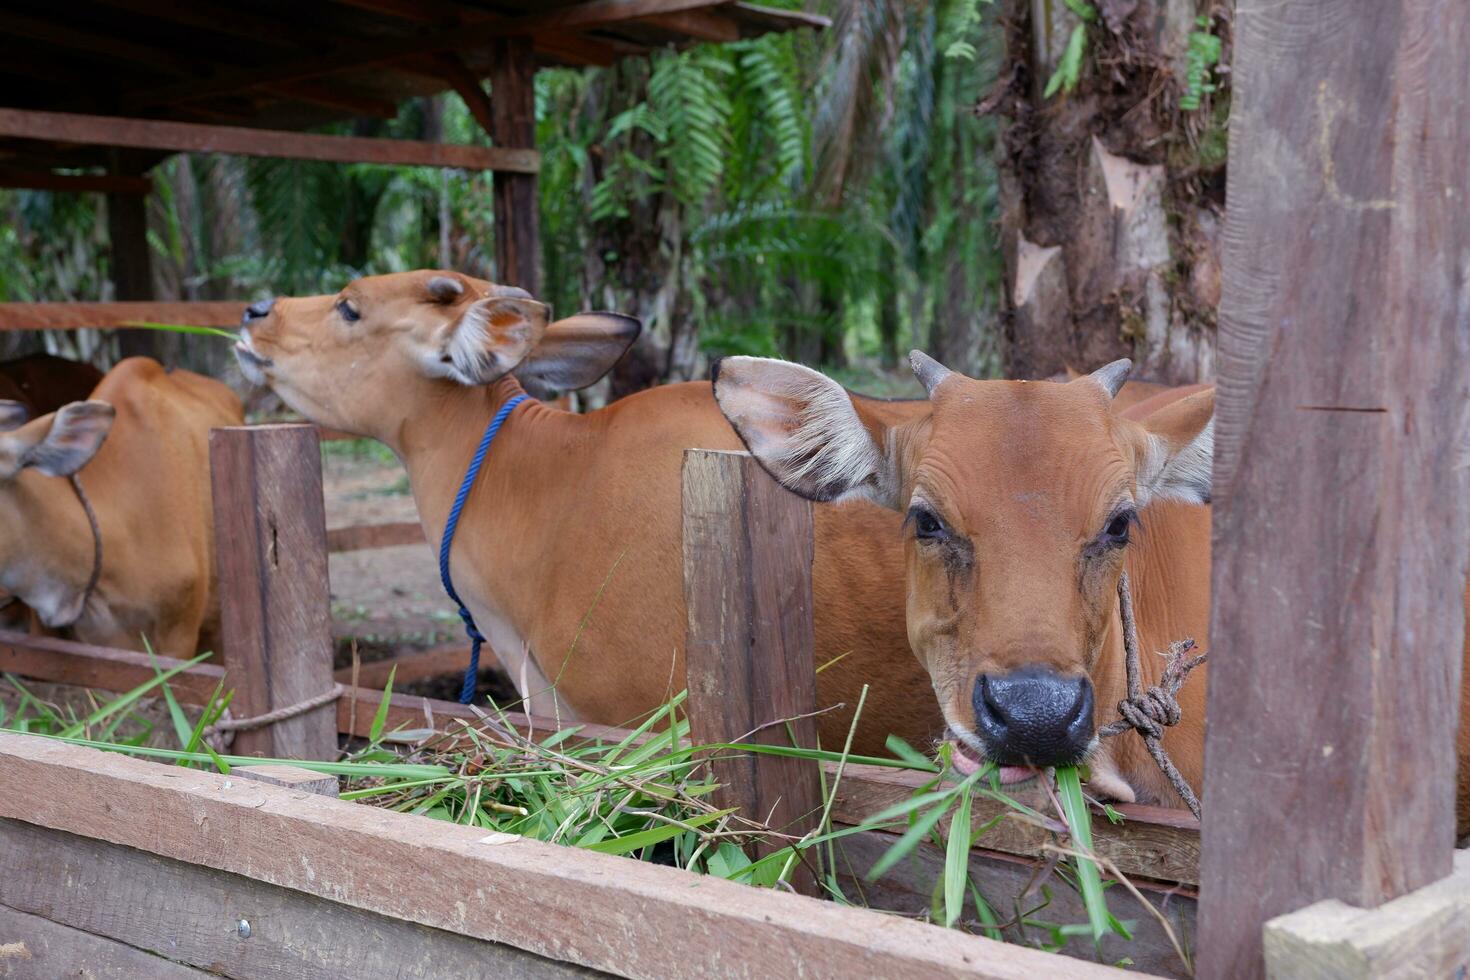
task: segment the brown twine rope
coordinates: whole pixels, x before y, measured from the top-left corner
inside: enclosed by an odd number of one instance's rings
[[[1100,729],[1098,735],[1106,739],[1135,729],[1142,738],[1152,758],[1196,818],[1201,818],[1201,804],[1193,790],[1169,758],[1161,743],[1164,728],[1178,724],[1181,715],[1176,695],[1191,672],[1207,660],[1207,653],[1188,659],[1185,655],[1195,647],[1194,639],[1188,638],[1174,642],[1165,655],[1169,660],[1158,685],[1142,688],[1138,639],[1128,575],[1123,573],[1118,589],[1125,650],[1128,697],[1118,703],[1120,719]]]
[[[85,612],[86,607],[100,580],[103,557],[102,539],[98,519],[91,503],[83,488],[77,475],[74,473],[70,476],[69,481],[84,511],[89,524],[93,539],[93,564],[90,576],[83,593],[82,601],[79,607],[78,618]]]
[[[238,719],[232,718],[227,708],[216,722],[204,729],[203,738],[217,752],[222,752],[229,748],[236,732],[258,729],[274,723],[295,717],[336,701],[348,691],[347,686],[336,682],[331,690],[296,703],[256,716]]]

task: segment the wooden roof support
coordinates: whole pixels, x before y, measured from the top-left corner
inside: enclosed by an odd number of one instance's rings
[[[1470,80],[1462,56],[1470,44],[1470,11],[1462,0],[1298,0],[1285,18],[1277,0],[1240,0],[1235,13],[1234,90],[1230,138],[1230,168],[1219,318],[1219,396],[1215,418],[1212,658],[1208,705],[1199,972],[1202,980],[1263,975],[1262,923],[1325,898],[1373,908],[1451,872],[1470,510],[1470,300],[1465,291],[1470,235],[1463,195],[1470,164]]]
[[[708,42],[723,43],[740,40],[741,34],[738,24],[714,11],[691,10],[679,12],[655,14],[641,18],[641,22],[673,32]]]
[[[30,189],[62,192],[148,195],[153,188],[150,177],[110,174],[60,174],[47,171],[20,171],[0,170],[0,188]]]
[[[534,149],[466,146],[402,140],[323,135],[143,119],[9,109],[0,109],[0,135],[43,141],[193,152],[209,152],[343,162],[450,167],[533,174],[539,169],[539,156]]]
[[[496,248],[496,275],[502,283],[521,287],[538,296],[541,286],[541,256],[539,230],[540,207],[535,175],[496,173],[493,182]],[[491,141],[501,147],[535,147],[534,58],[529,37],[498,38],[491,43],[492,68]]]
[[[395,61],[411,55],[482,48],[496,39],[581,31],[629,20],[718,6],[710,0],[595,0],[532,15],[462,24],[410,38],[398,37],[344,44],[339,49],[263,66],[219,72],[214,77],[164,85],[123,96],[122,105],[131,109],[186,100],[198,100],[266,84],[317,78]],[[778,19],[783,12],[771,11],[770,16]]]

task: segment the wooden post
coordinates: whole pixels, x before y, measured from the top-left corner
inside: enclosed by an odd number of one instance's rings
[[[496,172],[493,177],[496,242],[496,273],[501,283],[520,287],[539,296],[541,285],[541,263],[539,233],[539,202],[535,174]],[[530,36],[496,38],[490,43],[491,65],[491,138],[496,147],[534,150],[536,145],[534,99],[535,58]]]
[[[144,301],[153,299],[150,247],[147,237],[147,195],[112,190],[105,196],[109,242],[110,276],[116,300],[129,301]],[[125,330],[117,337],[121,357],[140,356],[158,357],[160,350],[159,338],[155,331]],[[120,163],[128,159],[122,151],[113,150],[111,156],[115,169],[121,169]]]
[[[231,711],[236,718],[255,716],[303,702],[333,688],[326,537],[318,436],[314,425],[289,424],[213,429],[210,439],[214,513],[227,684],[236,689]],[[337,749],[334,704],[327,704],[294,718],[236,735],[235,753],[314,759],[334,758]]]
[[[1326,898],[1371,908],[1449,874],[1454,832],[1455,754],[1470,516],[1470,290],[1466,289],[1470,233],[1465,175],[1470,172],[1470,78],[1462,59],[1470,39],[1470,8],[1461,0],[1240,0],[1235,17],[1235,57],[1214,473],[1213,621],[1201,888],[1200,977],[1261,976],[1263,922]]]
[[[778,486],[748,453],[686,450],[683,472],[683,556],[688,625],[685,657],[690,737],[697,744],[730,743],[756,732],[748,741],[776,744],[816,747],[816,704],[811,573],[814,552],[812,504]],[[815,827],[821,800],[817,765],[802,760],[755,754],[712,762],[721,789],[714,797],[719,807],[739,807],[744,816],[798,836]],[[805,872],[792,879],[799,890],[815,892],[815,879]]]

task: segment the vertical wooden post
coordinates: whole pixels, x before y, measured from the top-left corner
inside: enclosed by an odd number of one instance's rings
[[[782,489],[748,453],[686,450],[683,471],[683,555],[688,624],[685,655],[691,740],[705,744],[734,742],[759,729],[748,741],[788,745],[816,747],[816,723],[810,715],[816,708],[811,570],[814,553],[812,503]],[[815,827],[821,804],[819,773],[813,762],[755,754],[713,762],[715,777],[724,785],[714,798],[720,807],[739,807],[744,815],[789,834],[800,835]],[[800,891],[815,892],[815,878],[803,872],[792,880]],[[761,727],[803,715],[798,721]]]
[[[537,180],[534,174],[496,172],[493,176],[497,275],[503,284],[518,286],[538,296],[541,286],[541,266]],[[534,92],[535,59],[530,37],[506,37],[491,41],[491,139],[496,146],[518,149],[534,149],[536,145]]]
[[[1454,831],[1455,750],[1470,509],[1470,216],[1465,177],[1470,171],[1470,78],[1462,58],[1470,42],[1470,8],[1461,0],[1240,0],[1237,8],[1214,476],[1213,618],[1201,890],[1200,977],[1261,976],[1263,922],[1325,898],[1372,907],[1449,874]]]
[[[209,438],[226,682],[234,687],[233,715],[246,718],[287,707],[331,690],[333,683],[326,537],[318,436],[314,425],[294,424],[213,429]],[[323,705],[302,715],[236,735],[235,753],[314,759],[334,758],[337,749],[334,704]]]
[[[106,208],[108,225],[110,276],[116,300],[140,301],[153,299],[150,246],[147,239],[147,195],[119,192],[106,194]],[[119,350],[122,357],[137,356],[157,357],[159,351],[158,336],[155,331],[125,330],[118,333]],[[113,149],[111,157],[114,172],[130,174],[139,168],[133,154]]]

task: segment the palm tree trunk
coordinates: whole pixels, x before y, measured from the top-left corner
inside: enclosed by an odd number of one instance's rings
[[[1087,370],[1116,357],[1133,357],[1136,375],[1179,384],[1213,377],[1215,308],[1219,297],[1218,227],[1223,206],[1225,125],[1229,94],[1197,90],[1199,108],[1189,108],[1190,51],[1207,52],[1216,36],[1225,47],[1220,62],[1227,65],[1231,0],[1093,0],[1086,23],[1064,0],[1006,0],[1007,60],[998,89],[982,103],[981,111],[997,111],[1009,119],[1000,166],[1001,231],[1006,260],[1006,314],[1002,342],[1003,368],[1009,377],[1045,377],[1069,369]],[[1084,30],[1085,53],[1072,91],[1044,94],[1079,26]]]

